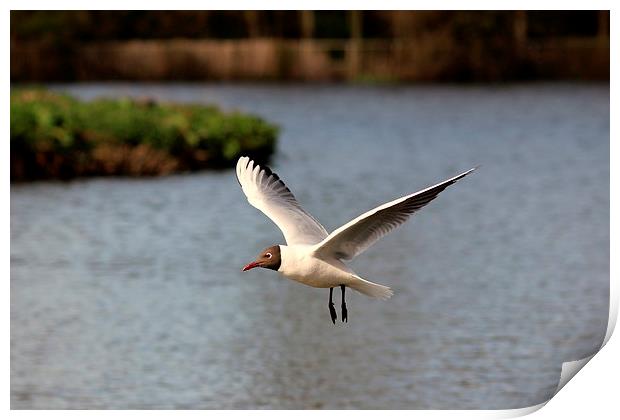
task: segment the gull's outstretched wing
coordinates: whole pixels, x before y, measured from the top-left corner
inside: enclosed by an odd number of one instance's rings
[[[349,260],[363,252],[385,235],[408,220],[411,215],[434,199],[443,190],[477,168],[473,168],[459,175],[433,186],[382,205],[365,213],[337,229],[321,242],[315,249],[315,255],[320,256]]]
[[[290,190],[286,186],[280,178],[267,167],[261,167],[247,157],[242,157],[237,162],[236,171],[238,180],[250,204],[260,210],[278,226],[284,235],[287,244],[317,244],[327,237],[327,232],[321,224],[301,207]]]

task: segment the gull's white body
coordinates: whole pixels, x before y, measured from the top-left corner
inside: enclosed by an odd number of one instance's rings
[[[359,277],[345,264],[340,260],[331,258],[323,259],[315,256],[316,246],[302,245],[294,245],[290,246],[280,245],[282,262],[278,272],[290,279],[309,286],[319,288],[330,288],[344,285],[372,297],[383,299],[391,297],[393,293],[389,287],[370,282]]]
[[[323,288],[336,287],[342,284],[347,284],[351,282],[353,275],[351,271],[341,262],[337,260],[324,260],[314,256],[314,246],[304,245],[291,245],[293,246],[280,245],[282,262],[278,271],[283,275],[288,278],[309,286]]]
[[[393,294],[389,287],[370,282],[361,278],[352,271],[342,260],[350,260],[364,251],[386,234],[406,221],[409,216],[433,200],[443,189],[472,172],[475,168],[436,185],[385,204],[365,213],[329,234],[318,221],[303,209],[283,182],[267,168],[262,168],[246,157],[241,157],[237,164],[237,178],[250,203],[271,219],[283,232],[287,245],[280,245],[281,263],[278,272],[290,279],[309,286],[320,288],[330,288],[344,285],[374,298],[387,299]]]

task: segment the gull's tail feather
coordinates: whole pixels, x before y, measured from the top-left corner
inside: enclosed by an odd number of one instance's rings
[[[393,291],[389,287],[374,283],[363,279],[355,275],[354,274],[354,279],[347,286],[365,295],[375,298],[383,300],[387,300],[393,295]]]

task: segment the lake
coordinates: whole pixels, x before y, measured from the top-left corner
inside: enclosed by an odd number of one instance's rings
[[[145,179],[107,178],[11,184],[11,408],[77,409],[258,408],[285,409],[501,409],[533,405],[550,398],[558,382],[562,362],[581,358],[600,348],[606,329],[609,303],[610,103],[609,84],[426,85],[405,86],[138,84],[108,83],[51,86],[83,98],[126,95],[178,101],[212,103],[257,114],[281,126],[279,144],[271,165],[302,203],[330,231],[381,203],[432,185],[479,164],[480,169],[451,187],[404,225],[353,261],[352,266],[364,278],[391,286],[395,293],[391,301],[375,301],[354,292],[347,293],[349,323],[332,325],[327,309],[329,290],[304,287],[268,270],[240,271],[264,247],[284,242],[279,230],[244,198],[232,169]],[[340,291],[334,293],[339,314]]]

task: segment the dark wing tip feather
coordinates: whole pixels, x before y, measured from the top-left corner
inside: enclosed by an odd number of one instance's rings
[[[259,171],[264,171],[266,178],[272,177],[271,182],[274,182],[280,186],[283,190],[283,194],[290,199],[294,201],[296,200],[293,193],[291,191],[278,175],[270,167],[265,164],[261,164],[254,160],[249,157],[245,157],[248,159],[244,170],[248,170],[249,167],[252,166],[252,171],[255,166],[260,167]],[[237,181],[241,184],[237,176]]]
[[[459,180],[476,170],[481,165],[479,165],[457,176],[430,189],[412,197],[402,203],[401,209],[410,214],[415,212],[432,201],[442,192],[450,186],[454,184]]]
[[[288,195],[289,194],[294,198],[293,194],[290,190],[277,174],[270,167],[266,165],[262,165],[261,168],[265,173],[266,177],[268,177],[272,176],[274,181],[284,188],[284,189]]]
[[[449,181],[446,186],[454,184],[457,181],[461,179],[470,174],[479,168],[480,168],[481,165],[477,165],[469,170],[457,176]]]

